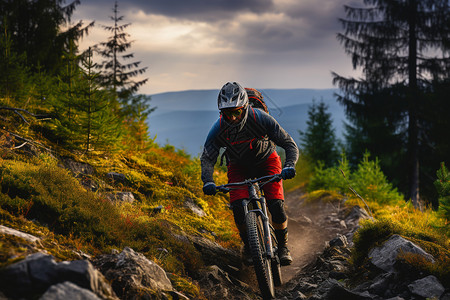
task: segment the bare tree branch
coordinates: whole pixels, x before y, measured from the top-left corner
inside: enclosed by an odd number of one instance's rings
[[[37,119],[42,120],[46,120],[51,119],[49,115],[40,115],[34,114],[24,109],[17,108],[11,107],[0,107],[0,110],[7,110],[12,111],[16,114],[20,116],[20,117],[25,123],[29,124],[29,123],[22,113],[25,113]]]

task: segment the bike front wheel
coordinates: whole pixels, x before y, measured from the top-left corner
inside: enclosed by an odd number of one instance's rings
[[[274,284],[277,287],[282,285],[281,265],[279,260],[278,253],[276,253],[275,257],[272,258],[271,269],[272,269],[272,273]],[[271,225],[270,227],[270,231],[272,240],[272,245],[277,248],[278,248],[278,242],[275,235],[274,229]]]
[[[263,224],[261,216],[254,212],[249,212],[246,216],[246,223],[250,250],[256,275],[258,283],[263,299],[271,299],[275,297],[275,291],[273,278],[272,274],[271,259],[266,256],[266,249],[263,238],[264,234]]]

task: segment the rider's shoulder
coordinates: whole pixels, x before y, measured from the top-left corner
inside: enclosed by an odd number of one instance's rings
[[[255,120],[256,120],[262,123],[269,123],[276,122],[276,120],[269,114],[263,110],[258,108],[252,108],[252,112],[250,113],[254,114]]]

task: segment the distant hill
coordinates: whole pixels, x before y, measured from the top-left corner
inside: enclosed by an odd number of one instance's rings
[[[170,92],[151,95],[151,107],[158,107],[149,117],[148,122],[151,136],[157,136],[156,142],[163,145],[168,143],[184,150],[195,157],[200,153],[209,130],[219,115],[216,101],[219,90],[187,90],[189,91]],[[313,89],[261,89],[270,112],[294,139],[298,144],[299,140],[298,130],[305,130],[306,126],[308,107],[312,104],[313,98],[317,101],[322,100],[329,106],[328,112],[332,114],[337,136],[341,138],[345,118],[344,109],[337,103],[333,94],[338,91],[334,89],[317,90]]]

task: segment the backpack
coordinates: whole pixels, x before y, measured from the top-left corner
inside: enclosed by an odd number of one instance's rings
[[[257,90],[252,88],[245,88],[245,89],[247,93],[250,105],[255,108],[259,108],[266,112],[267,113],[269,113],[268,107],[267,106],[263,99],[262,93]]]

